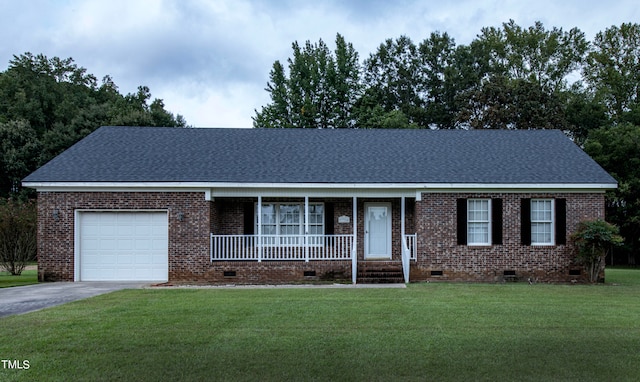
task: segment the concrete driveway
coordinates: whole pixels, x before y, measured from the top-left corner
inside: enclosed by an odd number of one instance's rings
[[[30,312],[53,306],[60,305],[65,303],[124,289],[131,289],[140,288],[149,285],[144,283],[118,282],[52,282],[25,286],[4,288],[0,289],[0,317]]]

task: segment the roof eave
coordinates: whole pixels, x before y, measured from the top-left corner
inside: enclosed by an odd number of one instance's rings
[[[458,190],[480,190],[484,191],[497,190],[517,191],[522,190],[552,190],[601,191],[612,190],[618,187],[617,183],[255,183],[233,182],[53,182],[47,181],[43,182],[29,181],[22,183],[24,187],[33,188],[40,192],[55,191],[61,192],[68,191],[128,190],[142,191],[151,189],[155,191],[168,189],[185,191],[192,190],[217,189],[278,189],[282,190],[293,189],[352,189],[356,190],[369,189],[376,189],[380,190],[393,189],[412,190],[426,192],[452,192]]]

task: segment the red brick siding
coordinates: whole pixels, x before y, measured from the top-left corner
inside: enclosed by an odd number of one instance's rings
[[[212,202],[204,201],[204,193],[172,192],[115,192],[111,193],[41,192],[38,197],[38,237],[39,279],[72,281],[74,277],[74,211],[91,209],[126,210],[144,209],[167,210],[169,215],[169,282],[208,283],[278,283],[337,278],[350,280],[351,261],[319,261],[209,262],[209,234],[244,234],[245,205],[256,203],[256,198],[217,198]],[[456,194],[424,193],[420,202],[407,199],[406,218],[406,233],[418,233],[418,262],[412,262],[411,280],[500,281],[505,270],[514,270],[522,278],[534,277],[542,281],[566,281],[576,277],[569,275],[569,270],[581,268],[573,264],[573,249],[571,245],[561,245],[550,247],[521,246],[520,241],[520,198],[564,198],[567,202],[567,239],[580,221],[604,217],[604,195],[563,193],[554,194],[510,193],[491,194],[461,193]],[[484,247],[458,246],[456,238],[456,199],[473,197],[482,198],[501,198],[503,202],[503,244]],[[363,259],[364,204],[371,202],[389,202],[392,206],[393,260],[400,260],[400,198],[382,198],[372,199],[358,198],[358,258]],[[331,202],[334,207],[334,234],[352,234],[352,198],[317,199],[312,197],[311,202]],[[266,198],[263,201],[300,201],[300,199]],[[350,216],[350,223],[337,223],[340,216]],[[224,277],[224,271],[236,271],[236,277]],[[443,276],[432,277],[430,271],[443,271]],[[304,271],[315,271],[316,276],[303,277]],[[178,212],[186,215],[183,222],[178,221]],[[59,210],[59,219],[54,221],[53,212]]]
[[[305,281],[320,281],[324,280],[351,281],[351,260],[347,261],[265,261],[261,262],[251,261],[213,261],[205,275],[196,282],[200,283],[225,284],[281,284]],[[224,276],[224,271],[235,271],[235,276],[229,277]],[[315,271],[315,276],[304,276],[304,271]]]
[[[209,267],[209,250],[210,202],[204,200],[204,193],[174,192],[102,192],[90,193],[68,192],[39,192],[38,197],[38,276],[40,281],[74,281],[74,218],[76,210],[135,210],[140,209],[167,210],[169,218],[169,280],[199,279]],[[53,210],[59,210],[57,222],[53,216]],[[178,221],[178,213],[184,214],[184,221]]]
[[[411,280],[501,281],[505,270],[513,270],[520,279],[534,278],[539,281],[562,282],[577,278],[569,275],[569,270],[581,268],[574,263],[574,249],[570,243],[569,237],[580,221],[588,219],[604,218],[604,194],[578,193],[527,194],[523,193],[484,194],[466,193],[451,194],[439,193],[422,193],[422,201],[416,201],[416,224],[418,236],[418,260],[411,270]],[[457,198],[501,198],[503,202],[503,244],[477,247],[456,244],[456,202]],[[522,198],[566,198],[566,218],[567,245],[545,246],[521,246],[521,224],[520,211]],[[443,276],[431,277],[431,271],[443,271]]]

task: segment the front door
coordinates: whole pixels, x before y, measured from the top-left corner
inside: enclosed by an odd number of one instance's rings
[[[391,259],[392,238],[391,237],[391,203],[365,203],[365,235],[364,239],[365,243],[365,259]]]

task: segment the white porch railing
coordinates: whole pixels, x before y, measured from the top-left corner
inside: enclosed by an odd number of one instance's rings
[[[402,241],[402,252],[401,256],[403,269],[403,274],[405,283],[409,283],[410,267],[410,260],[414,259],[417,260],[416,241],[416,234],[410,235],[404,234]]]
[[[418,261],[417,260],[417,248],[416,244],[417,234],[405,234],[404,237],[408,249],[410,253],[410,260]]]
[[[353,235],[227,235],[217,235],[211,234],[211,261],[252,261],[275,260],[295,260],[299,261],[322,260],[350,260],[352,255],[352,249]]]

